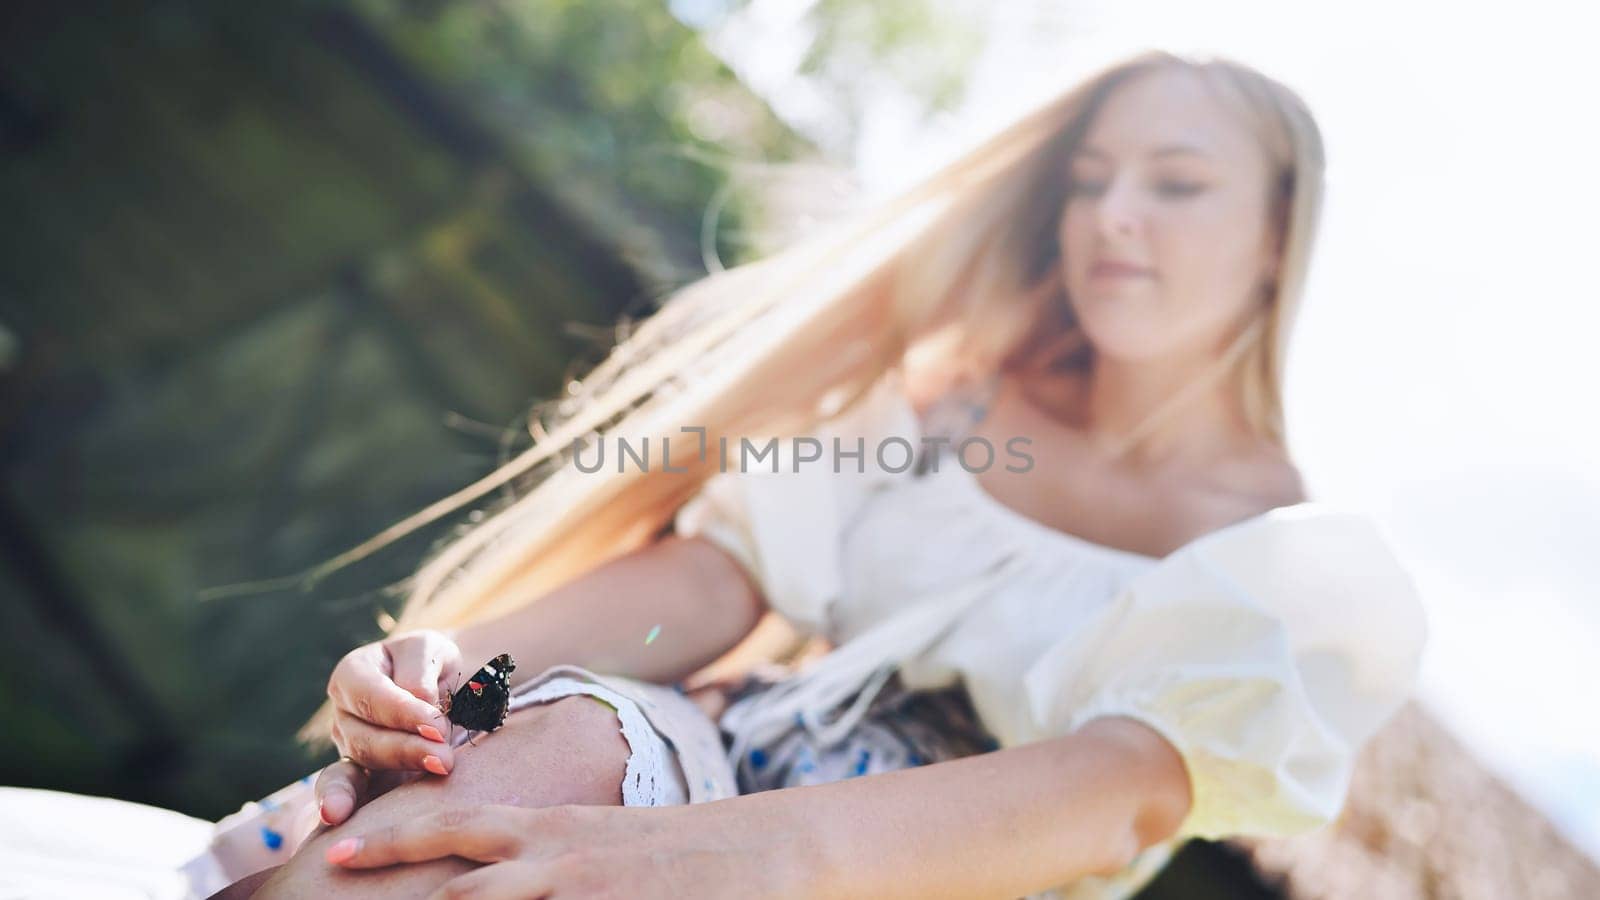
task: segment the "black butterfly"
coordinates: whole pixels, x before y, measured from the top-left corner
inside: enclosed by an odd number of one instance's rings
[[[450,721],[471,731],[493,731],[502,725],[508,713],[510,691],[509,676],[516,664],[508,653],[502,653],[483,665],[466,684],[447,697],[443,709]]]

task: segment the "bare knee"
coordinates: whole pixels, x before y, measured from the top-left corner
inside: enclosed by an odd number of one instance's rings
[[[256,900],[284,897],[421,897],[450,878],[476,867],[474,863],[453,859],[368,871],[349,871],[325,862],[325,849],[339,839],[447,808],[499,804],[539,807],[567,804],[619,805],[629,748],[615,711],[587,695],[573,695],[516,712],[496,732],[480,735],[457,752],[455,769],[446,777],[428,777],[402,785],[366,804],[339,826],[319,830],[255,893]]]
[[[528,743],[538,743],[545,752],[526,757],[526,764],[532,767],[532,784],[524,778],[523,786],[536,787],[541,795],[554,791],[553,798],[531,803],[504,800],[490,801],[539,806],[563,803],[622,805],[622,785],[631,748],[622,733],[617,711],[591,695],[571,695],[518,712],[515,724],[509,718],[505,727],[515,727]],[[510,766],[523,757],[508,741],[500,748]]]

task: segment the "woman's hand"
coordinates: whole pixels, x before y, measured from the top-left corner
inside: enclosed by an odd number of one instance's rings
[[[450,723],[437,706],[448,679],[457,677],[463,662],[455,641],[439,631],[419,630],[358,647],[340,660],[330,677],[327,692],[334,706],[333,741],[345,758],[322,771],[315,788],[323,822],[332,825],[344,821],[369,795],[368,771],[396,770],[447,775],[453,766],[453,750],[446,741]]]
[[[626,897],[647,900],[685,897],[730,898],[795,896],[803,877],[773,832],[740,824],[708,803],[657,808],[574,805],[543,807],[485,806],[447,810],[337,842],[328,848],[327,859],[348,869],[366,869],[456,856],[488,864],[444,883],[430,897],[490,897],[511,900],[546,898]]]

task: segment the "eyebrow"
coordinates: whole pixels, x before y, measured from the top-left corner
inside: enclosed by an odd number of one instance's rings
[[[1211,155],[1199,147],[1186,144],[1167,144],[1158,147],[1148,155],[1153,158],[1176,155],[1193,155],[1205,157]],[[1079,147],[1074,156],[1105,158],[1109,155],[1097,148],[1089,146]]]

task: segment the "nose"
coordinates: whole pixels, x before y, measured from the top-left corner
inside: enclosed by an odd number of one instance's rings
[[[1134,234],[1137,228],[1140,213],[1135,188],[1131,178],[1120,176],[1110,180],[1096,206],[1096,217],[1100,230],[1106,235],[1126,236]]]

